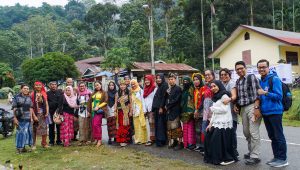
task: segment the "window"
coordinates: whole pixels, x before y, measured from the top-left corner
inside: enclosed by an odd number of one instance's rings
[[[294,65],[298,65],[298,53],[296,52],[291,52],[287,51],[286,54],[286,62],[291,64]]]
[[[244,40],[249,40],[250,39],[250,35],[247,31],[244,35]]]
[[[245,63],[247,65],[251,65],[252,61],[251,60],[251,50],[246,50],[242,52],[242,59]]]

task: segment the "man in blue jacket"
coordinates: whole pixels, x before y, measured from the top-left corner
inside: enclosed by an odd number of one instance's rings
[[[283,167],[288,165],[286,153],[287,153],[287,147],[285,137],[283,133],[282,120],[283,109],[282,98],[283,97],[282,86],[281,80],[280,80],[275,72],[270,72],[269,67],[269,61],[263,59],[258,61],[257,66],[258,71],[261,76],[260,85],[262,89],[259,90],[258,93],[260,96],[260,107],[261,111],[269,138],[271,139],[272,143],[271,142],[274,158],[267,162],[267,164],[273,167]],[[270,83],[272,83],[272,89],[270,89]]]

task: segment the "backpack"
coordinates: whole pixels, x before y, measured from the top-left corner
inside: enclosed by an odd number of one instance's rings
[[[287,84],[286,84],[280,80],[282,84],[282,89],[283,95],[282,102],[284,111],[288,111],[289,109],[292,105],[292,95],[290,90]],[[269,84],[269,91],[272,91],[273,87],[273,82],[272,84],[273,78],[275,76],[271,76],[273,77],[270,77],[268,82]]]

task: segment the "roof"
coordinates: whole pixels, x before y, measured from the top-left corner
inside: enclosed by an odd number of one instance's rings
[[[186,64],[180,63],[155,63],[155,70],[160,71],[182,71],[191,72],[198,71],[198,70]],[[151,63],[149,62],[134,62],[133,65],[136,69],[142,69],[146,71],[150,71],[151,69]]]
[[[300,33],[287,31],[278,30],[260,27],[251,26],[247,25],[240,25],[239,27],[234,30],[230,36],[225,39],[221,45],[217,48],[208,56],[209,58],[216,57],[219,53],[223,51],[223,49],[227,47],[237,36],[239,36],[242,31],[246,30],[250,30],[262,35],[270,38],[285,44],[295,46],[300,46]]]
[[[83,59],[85,60],[80,60],[77,62],[81,62],[91,64],[100,64],[100,61],[101,63],[104,59],[104,57],[92,57],[94,58]]]
[[[100,68],[94,65],[86,63],[80,61],[76,61],[78,62],[75,62],[75,64],[78,70],[81,74],[82,75],[86,74],[84,73],[87,72],[89,70],[95,73],[99,72],[100,70]]]

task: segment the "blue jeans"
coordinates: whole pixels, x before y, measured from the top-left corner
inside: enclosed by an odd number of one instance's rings
[[[269,137],[272,142],[271,142],[274,158],[282,160],[286,160],[287,158],[286,154],[287,152],[287,147],[285,137],[283,133],[282,118],[282,114],[275,114],[271,115],[263,115],[263,117],[267,132]]]

